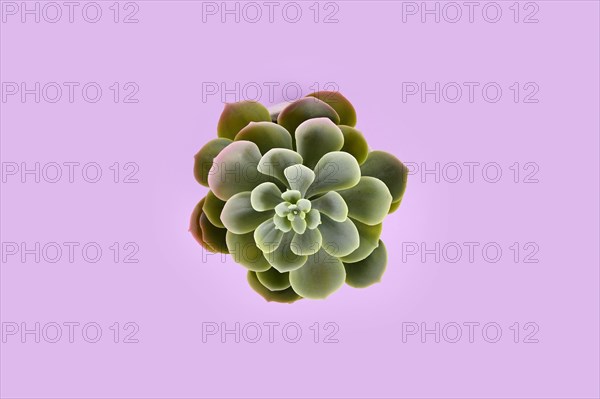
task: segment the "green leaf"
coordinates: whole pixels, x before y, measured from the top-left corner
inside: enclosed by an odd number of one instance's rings
[[[212,224],[207,217],[206,213],[202,213],[199,220],[201,231],[202,229],[202,240],[212,248],[214,252],[225,253],[225,254],[229,253],[227,248],[225,236],[226,236],[227,230],[223,228],[219,228]]]
[[[210,188],[219,199],[226,201],[237,193],[249,191],[261,183],[268,181],[267,177],[257,171],[257,165],[261,158],[261,155],[256,144],[248,141],[238,141],[232,143],[225,148],[215,157],[214,162],[215,167],[208,176],[208,182]]]
[[[190,225],[189,230],[192,235],[197,242],[205,249],[211,252],[217,252],[210,245],[206,243],[203,239],[202,229],[200,225],[200,219],[203,213],[203,206],[205,202],[205,197],[200,200],[200,201],[195,207],[192,213],[190,220]]]
[[[296,204],[299,210],[303,212],[309,212],[311,209],[311,203],[309,200],[302,198],[298,200]]]
[[[302,163],[302,157],[297,152],[286,149],[273,149],[270,150],[260,158],[258,165],[258,169],[262,174],[276,178],[283,183],[287,185],[287,180],[284,174],[284,170],[288,167],[293,165]]]
[[[221,220],[226,228],[236,234],[244,234],[253,231],[262,223],[274,215],[274,211],[269,211],[259,212],[254,209],[251,204],[251,193],[246,191],[236,194],[227,201],[221,214]]]
[[[275,184],[270,182],[265,182],[267,183],[262,183],[253,189],[251,193],[251,204],[253,208],[257,211],[264,211],[273,209],[282,202],[281,193],[280,189]]]
[[[278,272],[275,268],[272,268],[264,272],[256,273],[257,277],[261,284],[271,291],[281,291],[286,289],[290,287],[289,276],[289,272],[282,273]]]
[[[319,99],[306,97],[298,100],[292,103],[282,110],[278,117],[277,123],[285,128],[292,136],[292,140],[295,146],[295,132],[297,127],[303,122],[309,119],[324,117],[331,119],[335,124],[339,124],[340,120],[339,116],[333,108]]]
[[[212,191],[209,191],[206,196],[205,202],[203,207],[203,211],[206,215],[211,223],[215,226],[221,228],[225,228],[220,219],[220,215],[225,204],[225,202],[216,197]]]
[[[331,106],[339,116],[340,120],[339,124],[351,126],[355,126],[357,119],[356,112],[350,101],[345,98],[342,94],[336,91],[320,91],[307,95],[317,98]]]
[[[315,178],[315,175],[313,171],[307,167],[300,164],[285,167],[284,174],[290,188],[299,192],[300,192],[302,197],[305,195],[307,190],[313,182]]]
[[[317,210],[321,213],[328,216],[332,219],[338,222],[342,222],[347,219],[348,212],[348,208],[344,200],[341,195],[334,191],[331,191],[311,201],[312,208]]]
[[[355,157],[359,165],[364,163],[367,158],[369,150],[367,142],[361,132],[354,128],[349,126],[341,125],[340,124],[339,128],[342,132],[344,137],[344,144],[341,150],[349,153]]]
[[[306,197],[310,197],[330,191],[335,191],[345,189],[352,187],[358,183],[360,179],[360,168],[355,158],[351,155],[345,152],[331,152],[326,154],[320,159],[315,168],[316,179],[307,191]]]
[[[342,257],[348,255],[354,251],[359,247],[360,239],[358,231],[356,227],[350,219],[340,222],[335,221],[324,215],[322,217],[322,222],[318,229],[322,236],[322,247],[331,255],[337,257]]]
[[[267,220],[258,226],[254,232],[254,239],[256,244],[258,248],[262,250],[264,254],[273,252],[280,244],[284,233],[280,230],[275,228],[275,224],[272,218]]]
[[[357,288],[364,288],[381,281],[381,279],[385,271],[387,263],[387,252],[385,246],[382,241],[379,241],[378,247],[364,260],[357,262],[344,264],[346,272],[346,283],[351,286]]]
[[[301,199],[301,194],[299,191],[295,190],[287,190],[282,194],[281,198],[285,201],[294,204],[300,199]]]
[[[299,217],[295,217],[291,222],[292,228],[294,232],[300,235],[302,235],[306,232],[307,224],[305,220]]]
[[[361,166],[362,175],[375,177],[384,182],[388,188],[392,196],[392,202],[397,202],[401,200],[405,192],[408,174],[408,168],[393,155],[383,151],[373,151],[368,154],[367,160]]]
[[[292,204],[286,201],[280,203],[275,207],[275,211],[276,215],[281,217],[285,217],[291,212],[289,208],[289,206]]]
[[[260,121],[270,122],[271,120],[269,112],[263,105],[257,102],[249,101],[243,101],[235,103],[226,103],[218,123],[217,130],[218,136],[233,140],[240,130],[251,122],[262,122]]]
[[[226,241],[227,247],[235,262],[240,264],[250,270],[260,272],[265,271],[271,268],[271,266],[263,254],[263,252],[256,246],[252,232],[240,235],[227,231],[226,236]]]
[[[379,239],[382,232],[382,223],[371,226],[360,222],[356,220],[352,220],[358,231],[360,239],[360,245],[355,251],[348,255],[340,258],[345,263],[351,263],[361,261],[371,254],[375,248],[379,245]]]
[[[340,260],[331,256],[322,249],[315,254],[309,256],[304,266],[296,270],[291,271],[289,277],[291,286],[297,293],[303,297],[313,299],[324,299],[342,286],[346,277],[344,266]]]
[[[306,215],[305,219],[307,224],[308,229],[314,229],[318,227],[321,223],[321,216],[319,211],[315,209],[311,209]]]
[[[391,204],[392,198],[386,185],[380,180],[376,178],[363,176],[355,186],[346,190],[338,191],[348,206],[348,215],[353,218],[368,225],[373,225],[381,223],[387,214]]]
[[[293,253],[297,255],[302,256],[311,255],[317,252],[321,247],[322,239],[322,235],[318,229],[310,229],[302,233],[296,233],[293,238],[290,246]]]
[[[292,149],[292,139],[290,134],[286,129],[281,126],[271,122],[251,122],[235,136],[235,141],[244,140],[254,142],[258,147],[261,153],[264,154],[274,148],[283,148]]]
[[[286,218],[288,217],[283,217],[276,215],[275,215],[273,219],[276,228],[284,232],[288,232],[292,229],[291,222]]]
[[[344,136],[339,128],[328,118],[313,118],[305,121],[298,126],[295,133],[297,152],[302,156],[304,165],[312,170],[324,154],[342,149],[344,142]]]
[[[399,201],[393,202],[392,203],[390,206],[389,212],[388,213],[390,214],[395,212],[399,207],[401,203],[401,198]]]
[[[293,238],[295,237],[295,233],[291,231],[284,234],[281,242],[275,251],[265,255],[265,257],[272,266],[280,272],[285,272],[297,269],[303,266],[307,259],[307,257],[303,255],[298,255],[293,252],[290,246]]]
[[[218,138],[210,141],[204,145],[194,157],[194,175],[197,181],[202,185],[208,187],[208,177],[213,167],[213,160],[222,150],[232,142],[230,139]]]
[[[272,291],[265,287],[258,279],[255,272],[249,271],[247,277],[248,282],[251,288],[264,298],[269,302],[292,303],[303,298],[297,294],[291,287],[280,291]]]

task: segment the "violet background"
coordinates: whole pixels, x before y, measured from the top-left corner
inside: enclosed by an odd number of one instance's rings
[[[14,256],[1,266],[1,322],[97,322],[104,328],[101,342],[88,344],[78,335],[74,343],[20,342],[16,336],[1,344],[1,396],[10,397],[599,397],[599,162],[599,4],[594,1],[539,1],[539,24],[514,24],[506,2],[501,3],[505,16],[495,25],[478,18],[474,23],[401,23],[401,2],[339,1],[338,24],[314,24],[308,2],[301,3],[306,16],[296,25],[277,17],[275,23],[220,22],[215,16],[203,24],[201,1],[142,1],[137,24],[113,24],[105,2],[101,23],[22,23],[12,18],[1,26],[1,81],[97,81],[106,89],[100,103],[22,103],[13,99],[1,104],[1,162],[99,162],[107,176],[100,183],[21,183],[15,178],[1,185],[2,242],[98,241],[106,251],[100,263],[22,263]],[[293,305],[269,304],[247,287],[244,268],[216,255],[203,262],[201,250],[187,231],[190,211],[207,190],[196,183],[192,174],[193,154],[214,135],[223,104],[217,95],[202,103],[202,83],[298,82],[307,94],[314,83],[334,82],[357,108],[359,125],[373,149],[385,149],[406,162],[498,162],[503,168],[503,180],[493,185],[477,175],[475,183],[424,182],[412,175],[400,210],[386,219],[383,236],[390,262],[382,283],[361,291],[346,286],[325,301],[302,301]],[[402,82],[499,82],[505,91],[500,102],[491,105],[478,97],[474,103],[401,102]],[[477,262],[422,262],[416,255],[402,262],[402,242],[499,242],[505,252],[498,263]],[[303,326],[303,338],[293,345],[277,335],[274,343],[223,342],[215,336],[202,343],[202,323],[295,322]],[[504,330],[500,342],[488,344],[479,333],[471,344],[464,335],[459,343],[421,341],[417,335],[402,343],[402,323],[469,322],[498,322]],[[107,87],[116,81],[139,84],[139,104],[113,104]],[[108,165],[135,161],[140,167],[138,184],[110,183]],[[114,264],[107,247],[116,241],[139,243],[138,264]],[[540,87],[538,104],[513,103],[508,87],[514,82],[536,82]],[[509,247],[514,241],[539,244],[538,264],[514,263]],[[509,165],[534,161],[540,167],[537,184],[513,183]],[[136,322],[140,327],[137,344],[112,343],[110,324]],[[515,322],[537,322],[539,344],[514,343],[509,328]],[[311,324],[333,322],[339,326],[338,343],[313,343]]]

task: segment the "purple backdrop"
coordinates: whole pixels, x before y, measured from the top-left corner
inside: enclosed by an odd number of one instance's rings
[[[240,3],[168,1],[46,3],[2,1],[1,58],[2,263],[1,268],[1,395],[7,397],[599,397],[599,119],[599,6],[597,1],[477,2],[471,3],[367,1]],[[244,268],[228,258],[204,254],[187,231],[190,211],[207,190],[193,180],[193,154],[214,135],[223,102],[255,98],[269,105],[322,88],[340,90],[358,109],[358,126],[374,149],[388,150],[409,165],[412,175],[400,210],[386,219],[382,238],[388,247],[389,265],[382,283],[361,291],[346,286],[324,301],[302,301],[292,305],[268,304],[247,286]]]

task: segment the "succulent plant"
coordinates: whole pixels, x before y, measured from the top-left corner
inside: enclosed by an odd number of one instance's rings
[[[384,218],[399,207],[406,187],[407,169],[395,156],[382,151],[370,151],[363,134],[355,128],[356,113],[351,103],[339,93],[321,91],[271,110],[256,102],[244,101],[226,105],[218,123],[216,138],[207,143],[195,156],[194,175],[199,183],[211,189],[197,205],[191,217],[190,231],[203,248],[212,252],[229,253],[239,263],[248,269],[247,278],[251,287],[269,301],[292,303],[301,298],[324,299],[345,283],[353,287],[366,287],[380,281],[387,263],[387,251],[380,237]]]

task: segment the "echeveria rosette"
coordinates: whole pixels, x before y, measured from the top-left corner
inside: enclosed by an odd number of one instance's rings
[[[317,92],[272,112],[255,102],[227,104],[219,122],[217,139],[210,141],[196,154],[194,171],[196,180],[211,189],[193,212],[190,231],[207,251],[230,253],[235,261],[248,268],[248,282],[253,289],[269,301],[290,303],[302,298],[323,299],[341,287],[344,282],[353,287],[366,287],[380,281],[387,263],[387,252],[380,239],[383,219],[398,208],[406,186],[407,168],[392,155],[381,151],[369,151],[365,138],[355,127],[356,113],[348,100],[337,92]]]

